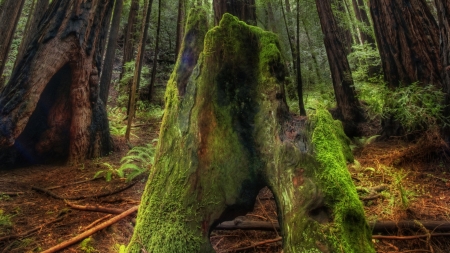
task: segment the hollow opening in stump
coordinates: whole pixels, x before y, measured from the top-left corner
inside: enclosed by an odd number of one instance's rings
[[[70,100],[70,91],[72,80],[72,72],[69,64],[66,64],[51,78],[41,94],[35,109],[30,117],[26,127],[16,140],[14,146],[15,160],[15,164],[19,166],[46,162],[50,160],[55,161],[66,161],[69,153],[70,133],[70,128],[72,111]]]
[[[268,187],[264,187],[259,193],[255,200],[253,211],[249,212],[244,216],[239,216],[231,221],[226,221],[219,224],[210,232],[210,243],[216,252],[221,252],[225,250],[244,250],[248,247],[251,252],[282,252],[282,244],[279,229],[277,205],[272,192]]]

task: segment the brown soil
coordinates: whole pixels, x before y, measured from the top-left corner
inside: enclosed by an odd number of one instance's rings
[[[92,179],[94,175],[100,169],[100,164],[105,162],[118,166],[129,148],[124,139],[114,138],[116,149],[114,153],[107,157],[86,162],[83,166],[43,165],[0,171],[0,211],[9,216],[13,226],[2,226],[0,221],[0,252],[39,252],[71,238],[82,232],[93,222],[106,216],[106,213],[76,210],[69,207],[63,200],[57,199],[32,189],[32,187],[48,188],[66,185],[65,187],[51,189],[52,192],[63,197],[90,196],[111,191],[127,185],[126,181],[116,178],[109,182],[99,179],[73,185],[67,185],[74,182]],[[355,150],[355,158],[359,162],[348,166],[355,183],[359,188],[369,188],[383,184],[388,188],[372,200],[363,201],[367,219],[371,221],[377,220],[429,220],[450,221],[450,175],[447,160],[441,155],[430,153],[430,147],[422,143],[409,143],[392,140],[388,142],[376,142]],[[212,231],[210,241],[217,252],[282,252],[278,233],[274,231],[251,231],[236,230],[232,231]],[[134,216],[132,215],[107,228],[95,233],[85,248],[78,242],[60,252],[117,252],[120,245],[127,244],[133,232]],[[378,252],[450,252],[450,244],[446,237],[432,237],[428,239],[402,240],[373,240]],[[125,210],[138,204],[145,185],[146,177],[142,176],[132,187],[119,193],[97,198],[93,197],[69,202],[81,205],[94,205]],[[239,219],[272,222],[277,220],[275,203],[271,192],[267,188],[260,191],[254,211]],[[143,126],[134,129],[138,138],[132,138],[131,145],[143,145],[158,137],[159,122],[145,122]],[[432,233],[423,229],[418,231],[400,230],[390,234],[399,236]],[[37,227],[36,231],[26,236],[13,239],[4,239],[10,235],[18,235]],[[62,220],[50,224],[46,223],[62,217]],[[440,145],[433,145],[434,149]]]

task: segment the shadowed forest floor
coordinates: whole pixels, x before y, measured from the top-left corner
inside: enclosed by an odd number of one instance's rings
[[[108,183],[102,178],[91,180],[96,172],[100,170],[100,164],[105,162],[119,167],[121,157],[130,149],[122,138],[115,137],[115,152],[108,157],[85,162],[82,166],[43,165],[0,171],[0,208],[3,212],[1,217],[9,217],[11,224],[0,223],[0,252],[40,252],[81,233],[92,223],[109,215],[102,212],[84,211],[73,209],[68,204],[99,206],[124,210],[138,204],[145,185],[147,174],[137,178],[136,183],[123,191],[102,197],[88,197],[122,188],[130,184],[116,177]],[[397,221],[402,220],[423,220],[450,221],[450,176],[448,170],[449,165],[447,160],[434,156],[422,157],[413,150],[419,151],[418,146],[400,141],[376,142],[354,149],[356,162],[349,165],[349,170],[363,200],[368,221],[383,220]],[[211,233],[211,243],[217,252],[281,252],[281,242],[276,231],[234,230],[218,230]],[[60,252],[118,252],[120,245],[126,244],[132,235],[135,216],[131,215],[111,226],[96,233],[83,243],[77,243]],[[446,237],[433,237],[410,240],[373,240],[378,252],[450,252],[450,244]],[[270,191],[265,187],[255,202],[255,210],[238,220],[276,222],[276,204]],[[147,122],[135,130],[136,137],[132,137],[132,145],[143,145],[158,137],[159,122]],[[394,231],[389,234],[400,236],[433,233],[424,229]],[[79,200],[61,200],[34,189],[31,187],[44,188],[63,198],[81,197]],[[381,185],[384,191],[374,193],[369,190]],[[37,229],[25,236],[21,236],[32,229]],[[12,235],[20,235],[16,238],[7,238]],[[71,184],[75,182],[83,182],[78,184]]]

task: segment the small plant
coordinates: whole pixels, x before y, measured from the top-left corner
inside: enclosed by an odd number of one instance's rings
[[[141,147],[135,147],[130,150],[121,160],[121,166],[117,169],[112,165],[108,163],[99,163],[104,169],[97,172],[94,176],[94,179],[101,175],[104,175],[105,179],[109,182],[115,174],[116,175],[121,178],[126,178],[127,182],[132,180],[136,177],[149,170],[149,169],[154,162],[154,158],[156,147],[152,144],[158,141],[155,139],[149,144],[145,146]]]
[[[405,189],[402,183],[408,174],[409,173],[404,173],[403,170],[401,170],[397,173],[395,173],[394,178],[394,184],[397,189],[398,190],[400,199],[402,206],[403,209],[407,209],[409,206],[411,198],[412,197],[414,196],[414,193]]]
[[[83,252],[90,253],[98,252],[92,245],[94,241],[91,237],[89,237],[85,239],[80,243],[80,248]]]
[[[122,165],[117,170],[118,175],[121,177],[126,177],[127,181],[131,181],[133,179],[148,170],[149,170],[150,166],[154,163],[154,158],[156,147],[152,144],[158,141],[156,138],[155,140],[145,146],[141,147],[135,147],[130,150],[125,157],[124,156],[121,160]]]
[[[0,210],[0,234],[6,234],[7,231],[12,227],[11,216],[9,215],[4,214],[4,212],[1,208]]]

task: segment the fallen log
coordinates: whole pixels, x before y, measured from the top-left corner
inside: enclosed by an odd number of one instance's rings
[[[422,226],[431,231],[450,231],[450,221],[406,221],[383,221],[369,222],[369,225],[372,229],[372,233],[377,233],[390,232],[395,231],[399,229],[419,230]],[[239,229],[244,230],[256,230],[273,231],[275,227],[275,230],[280,230],[279,222],[255,221],[247,221],[239,219],[234,220],[222,222],[213,229],[220,230],[235,230]]]

